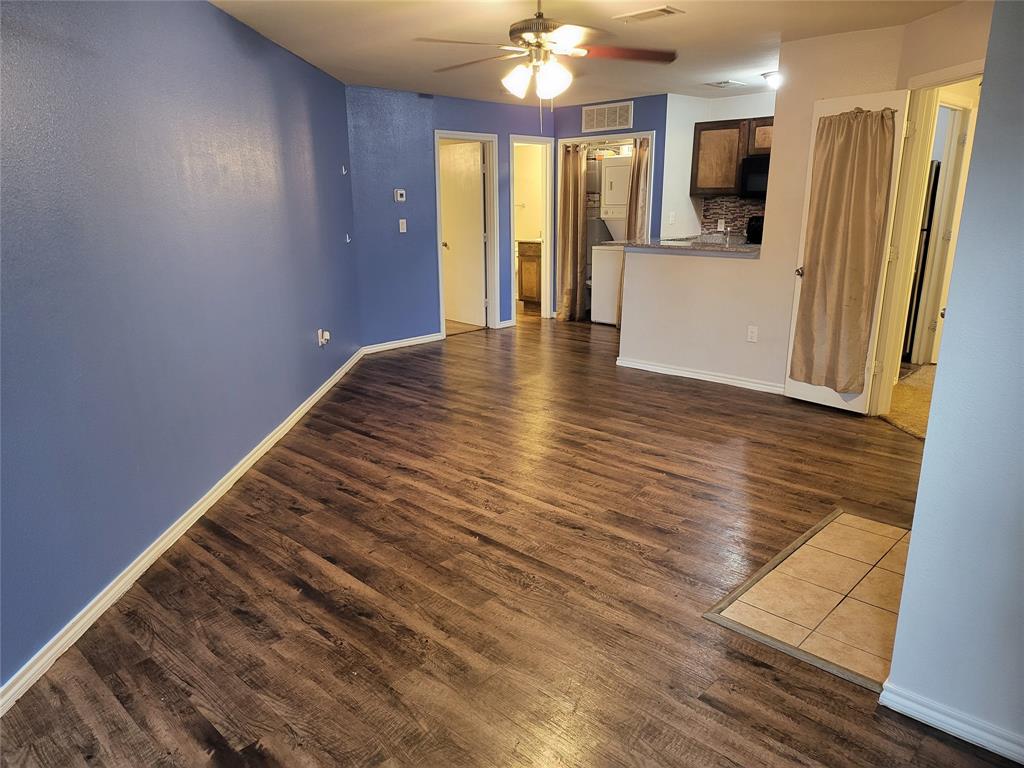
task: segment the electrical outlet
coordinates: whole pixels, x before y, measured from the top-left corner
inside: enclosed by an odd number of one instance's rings
[[[726,227],[724,218],[719,218],[717,221],[717,231],[724,232]]]
[[[317,345],[321,348],[327,345],[330,341],[330,331],[323,329],[317,329]]]
[[[407,219],[403,218],[398,219],[399,227],[399,233],[407,233]]]
[[[755,325],[748,325],[747,330],[746,341],[752,343],[758,342],[759,327]]]
[[[668,224],[672,225],[676,223],[676,214],[674,211],[670,211],[668,215]]]

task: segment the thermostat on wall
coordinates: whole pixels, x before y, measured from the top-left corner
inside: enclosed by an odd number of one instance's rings
[[[396,188],[394,191],[394,202],[406,202],[406,189]]]

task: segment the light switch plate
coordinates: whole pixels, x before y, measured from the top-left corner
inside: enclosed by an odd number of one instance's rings
[[[405,202],[407,198],[406,195],[406,190],[401,188],[395,188],[393,192],[395,202]]]

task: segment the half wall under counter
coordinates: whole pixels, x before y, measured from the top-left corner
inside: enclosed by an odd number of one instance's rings
[[[758,319],[778,316],[777,290],[767,285],[760,291],[759,275],[766,283],[778,279],[777,272],[760,261],[760,246],[747,244],[727,246],[721,244],[667,240],[624,244],[625,256],[619,355],[617,365],[660,373],[717,382],[767,392],[782,393],[789,329],[774,321],[763,333]],[[758,335],[757,342],[747,342],[750,326]]]

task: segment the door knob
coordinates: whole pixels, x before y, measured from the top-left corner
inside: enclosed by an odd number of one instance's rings
[[[447,249],[449,248],[447,241],[442,241],[441,246]]]
[[[795,275],[799,277],[803,277],[804,275],[804,268],[805,267],[801,266],[795,269]]]

